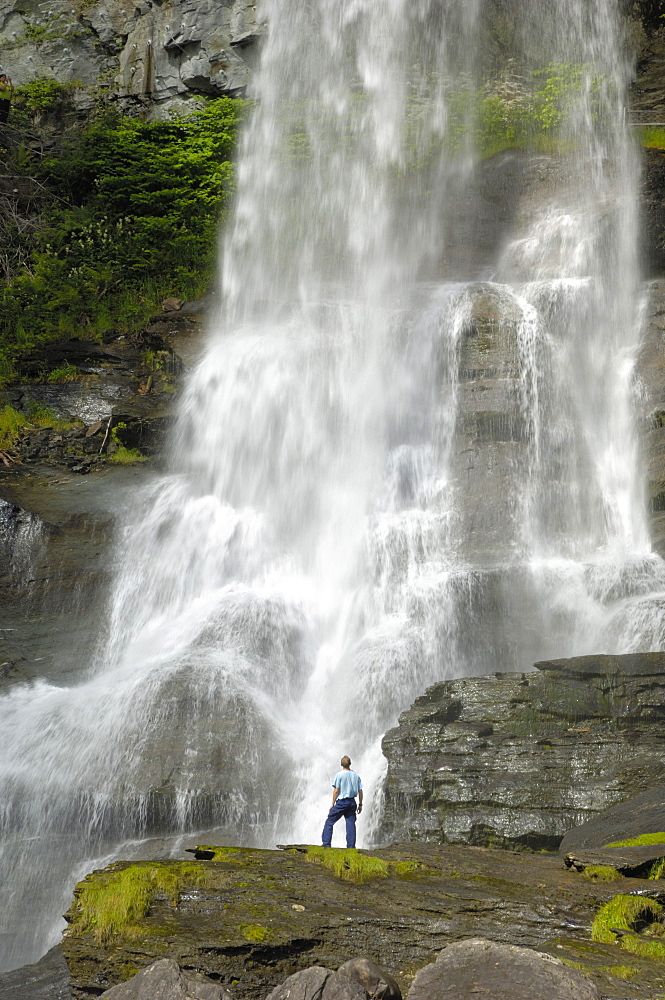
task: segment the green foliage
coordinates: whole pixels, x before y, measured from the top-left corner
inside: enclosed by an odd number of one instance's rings
[[[67,383],[79,380],[81,377],[81,373],[77,367],[66,361],[62,366],[52,369],[47,376],[48,383]]]
[[[246,105],[241,101],[222,97],[187,117],[148,123],[109,112],[100,115],[80,134],[66,139],[60,152],[45,159],[38,167],[38,181],[51,195],[46,229],[37,234],[28,263],[0,292],[0,380],[11,376],[13,360],[38,341],[84,335],[89,339],[131,333],[153,314],[164,296],[194,297],[207,290],[214,268],[217,226],[233,184],[232,158],[238,124]],[[29,108],[45,107],[58,98],[55,81],[34,81],[21,90],[21,99]]]
[[[386,877],[390,871],[387,863],[381,859],[360,853],[354,848],[339,849],[335,848],[309,847],[305,858],[310,862],[321,865],[329,869],[339,878],[346,880],[362,883],[377,877]]]
[[[99,943],[106,944],[116,937],[132,938],[140,933],[140,921],[148,914],[153,897],[157,894],[166,895],[174,906],[178,904],[179,893],[185,885],[201,885],[205,880],[205,871],[201,866],[190,862],[164,865],[155,862],[148,865],[132,865],[120,871],[96,873],[86,878],[78,895],[74,918],[70,926],[70,932],[76,936],[91,932]]]
[[[67,92],[68,88],[56,80],[44,77],[39,77],[15,89],[14,98],[17,105],[32,113],[47,111],[52,109],[57,103],[61,101]],[[29,26],[25,33],[31,28],[38,33],[41,29],[34,26]]]
[[[5,451],[14,444],[21,432],[26,426],[28,422],[27,418],[22,414],[15,410],[11,406],[7,405],[0,409],[0,450]]]
[[[657,844],[665,844],[665,833],[659,832],[640,835],[636,837],[609,843],[604,846],[608,848],[619,847],[645,846]]]
[[[665,858],[659,858],[654,861],[651,866],[647,878],[650,879],[657,880],[662,879],[665,874]]]
[[[25,26],[25,37],[30,40],[38,44],[39,43],[44,40],[48,33],[46,26],[27,23]]]
[[[32,428],[52,429],[56,431],[65,431],[81,426],[80,422],[61,419],[49,408],[33,402],[30,406],[27,415],[18,411],[7,405],[0,409],[0,450],[6,450],[14,445],[22,433]]]
[[[644,148],[661,149],[665,149],[665,128],[649,126],[643,126],[636,129],[641,144]]]
[[[610,866],[597,865],[595,866],[587,866],[582,873],[584,877],[590,880],[603,881],[613,881],[621,879],[623,877],[617,869]]]

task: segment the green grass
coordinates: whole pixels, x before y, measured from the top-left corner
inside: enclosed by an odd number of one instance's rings
[[[636,837],[609,843],[603,846],[608,848],[617,847],[622,847],[643,846],[659,844],[665,844],[665,832],[644,834]]]
[[[620,947],[633,954],[661,961],[665,960],[665,940],[660,940],[658,935],[665,932],[665,926],[659,922],[664,908],[656,901],[645,898],[625,895],[617,895],[599,910],[593,922],[591,932],[592,940],[604,943],[612,943],[617,940],[616,930],[635,932],[619,936]]]
[[[20,412],[7,405],[0,410],[0,450],[6,450],[12,447],[23,432],[32,428],[52,429],[56,431],[66,431],[82,425],[77,421],[70,421],[58,418],[50,408],[37,404],[32,404],[27,415]]]
[[[143,454],[138,448],[130,448],[120,445],[115,452],[110,455],[108,460],[110,463],[126,465],[147,461],[148,457]]]
[[[75,366],[66,361],[62,366],[51,370],[46,376],[46,380],[50,383],[59,384],[68,383],[80,380],[83,377],[81,371]]]
[[[635,936],[632,935],[622,938],[621,945],[625,950],[633,954],[658,961],[665,961],[665,941],[647,937],[643,935]]]
[[[77,936],[91,932],[99,943],[106,944],[116,937],[131,938],[140,933],[139,923],[148,914],[154,894],[166,894],[173,905],[177,905],[180,890],[186,884],[201,884],[205,879],[205,871],[199,864],[184,862],[166,867],[156,864],[144,866],[132,865],[120,871],[96,873],[86,878],[78,895],[76,914],[70,926],[70,932]]]
[[[591,880],[604,881],[616,881],[623,877],[617,869],[610,866],[597,865],[593,866],[587,866],[582,873],[584,877]]]
[[[24,415],[15,410],[11,406],[7,405],[0,410],[0,450],[6,450],[12,447],[15,442],[28,423],[28,418]]]
[[[387,862],[370,855],[362,854],[355,848],[346,848],[342,849],[317,847],[309,847],[306,856],[307,861],[324,866],[334,873],[338,878],[359,883],[365,882],[378,877],[387,877],[389,873],[389,866]]]

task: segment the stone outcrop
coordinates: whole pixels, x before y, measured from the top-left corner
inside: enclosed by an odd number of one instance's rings
[[[199,974],[180,969],[177,963],[170,959],[162,959],[140,971],[127,982],[118,985],[104,992],[101,996],[107,1000],[231,1000],[230,994],[219,985]]]
[[[565,833],[613,805],[657,784],[662,776],[662,724],[665,713],[665,652],[624,656],[592,656],[540,663],[533,673],[500,674],[442,682],[430,688],[383,738],[383,751],[389,762],[385,793],[384,835],[391,837],[519,848],[556,849]]]
[[[370,1000],[367,992],[357,980],[328,970],[320,966],[314,966],[294,974],[286,979],[284,983],[276,987],[268,996],[267,1000]]]
[[[348,960],[338,969],[338,973],[356,980],[362,985],[369,995],[376,1000],[402,1000],[401,990],[395,980],[381,969],[368,958],[362,957]]]
[[[636,370],[641,390],[643,443],[647,476],[646,491],[649,508],[653,546],[661,555],[665,555],[665,290],[665,280],[658,279],[651,282],[647,290],[647,307],[644,340],[637,358]],[[661,253],[665,255],[665,213],[662,194],[654,198],[657,202]],[[665,155],[657,154],[662,161],[661,167],[662,181],[665,186]],[[649,217],[653,222],[654,216],[649,213]]]
[[[71,1000],[68,971],[60,947],[56,946],[52,949],[36,963],[8,972],[0,973],[0,1000]]]
[[[92,103],[91,92],[101,91],[125,106],[150,106],[155,103],[164,108],[178,108],[197,96],[240,95],[248,83],[254,58],[252,48],[262,31],[253,0],[167,0],[163,3],[147,0],[125,5],[119,0],[94,0],[74,8],[65,0],[54,0],[26,5],[15,0],[0,0],[0,44],[3,68],[19,86],[37,77],[48,77],[73,87],[74,102],[84,108]]]
[[[469,939],[443,948],[436,961],[418,971],[407,1000],[468,1000],[471,994],[486,994],[494,1000],[569,1000],[598,1000],[599,994],[596,988],[584,975],[551,956],[525,948],[498,944],[484,939]]]
[[[358,881],[341,877],[300,851],[262,851],[234,848],[215,851],[214,860],[191,863],[168,861],[141,866],[157,870],[156,884],[179,883],[179,893],[154,889],[147,914],[101,944],[92,926],[80,922],[80,901],[88,886],[99,887],[128,868],[124,863],[93,874],[77,886],[63,945],[75,998],[88,998],[128,978],[128,974],[167,956],[184,968],[194,968],[228,988],[235,1000],[263,1000],[287,978],[314,965],[330,971],[357,955],[366,956],[395,978],[405,994],[414,974],[451,942],[480,937],[504,944],[535,949],[576,964],[608,999],[626,998],[625,984],[610,971],[622,960],[615,946],[591,942],[590,926],[596,910],[617,893],[616,883],[593,882],[565,866],[559,855],[523,854],[450,845],[409,844],[372,851],[373,858],[383,863],[383,874]],[[652,1000],[655,990],[665,990],[665,967],[651,959],[630,955],[632,1000]],[[627,878],[621,880],[621,892],[645,892],[655,899],[665,898],[664,883]]]
[[[604,847],[608,844],[621,840],[636,838],[648,834],[665,834],[665,784],[655,784],[646,791],[608,809],[581,825],[567,832],[561,843],[561,849],[563,853]],[[642,848],[635,848],[631,850],[645,850]],[[652,857],[658,856],[656,851]]]

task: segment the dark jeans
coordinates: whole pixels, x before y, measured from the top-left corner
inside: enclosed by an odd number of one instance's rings
[[[336,822],[344,816],[346,821],[346,844],[347,848],[354,848],[356,841],[356,801],[352,798],[338,799],[330,810],[323,829],[322,836],[322,846],[327,847],[331,847],[333,828]]]
[[[4,124],[8,122],[9,115],[10,109],[10,100],[0,100],[0,123]]]

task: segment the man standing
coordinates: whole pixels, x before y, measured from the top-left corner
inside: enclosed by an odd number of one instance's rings
[[[0,124],[7,124],[10,110],[10,104],[14,89],[11,79],[5,74],[0,71]]]
[[[344,816],[346,823],[346,848],[354,848],[356,841],[356,811],[358,815],[362,810],[363,796],[362,783],[358,774],[351,770],[351,759],[347,756],[343,756],[340,763],[342,768],[335,776],[333,780],[332,806],[330,810],[323,829],[322,842],[322,847],[331,847],[333,828],[335,823]],[[356,796],[358,796],[358,805],[356,808]]]

